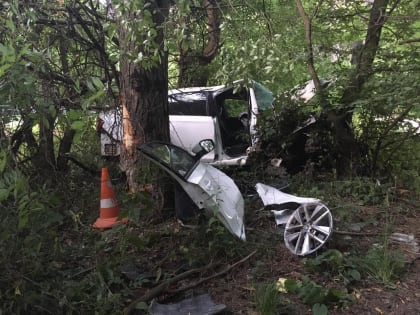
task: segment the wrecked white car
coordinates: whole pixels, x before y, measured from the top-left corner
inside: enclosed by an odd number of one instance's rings
[[[168,102],[170,129],[170,142],[192,153],[192,149],[201,139],[211,139],[214,144],[214,150],[202,156],[202,161],[216,165],[245,165],[248,154],[257,148],[258,138],[256,132],[257,116],[261,111],[272,108],[274,98],[272,92],[258,82],[252,81],[246,86],[243,81],[237,81],[232,84],[207,87],[199,87],[175,89],[168,92]],[[99,121],[101,136],[101,156],[117,156],[120,152],[120,145],[122,137],[121,116],[118,111],[112,110],[100,114]]]
[[[192,149],[194,155],[179,147],[172,144],[157,142],[146,143],[139,146],[140,152],[172,176],[193,202],[198,209],[203,209],[211,214],[215,214],[218,218],[232,234],[245,241],[246,239],[244,221],[244,200],[241,193],[233,180],[220,170],[206,163],[201,163],[200,158],[214,149],[214,144],[211,139],[201,141]],[[333,219],[330,211],[319,199],[298,197],[284,193],[270,186],[258,183],[256,189],[266,207],[274,208],[273,212],[277,225],[284,230],[284,240],[287,247],[293,254],[304,256],[315,252],[325,244],[333,231]]]

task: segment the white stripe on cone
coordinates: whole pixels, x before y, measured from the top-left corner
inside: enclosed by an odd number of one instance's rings
[[[100,207],[103,208],[111,208],[116,206],[117,204],[115,200],[116,199],[101,199],[100,203]]]

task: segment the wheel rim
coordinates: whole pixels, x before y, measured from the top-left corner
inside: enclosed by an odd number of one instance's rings
[[[316,203],[312,204],[304,204],[299,207],[293,212],[285,226],[284,239],[287,248],[293,253],[300,256],[304,256],[312,253],[318,250],[325,244],[332,232],[333,228],[333,219],[330,211],[323,203]]]

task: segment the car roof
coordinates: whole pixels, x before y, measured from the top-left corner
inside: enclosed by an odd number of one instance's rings
[[[203,87],[196,87],[178,88],[169,90],[168,93],[169,95],[181,93],[203,92],[207,91],[212,92],[217,91],[221,89],[223,89],[227,86],[221,85],[217,86]]]
[[[213,86],[197,87],[193,87],[177,88],[169,90],[168,93],[169,95],[173,94],[182,93],[203,92],[207,91],[210,92],[214,92],[216,91],[229,89],[238,85],[242,84],[245,80],[237,80],[228,84],[222,85]]]

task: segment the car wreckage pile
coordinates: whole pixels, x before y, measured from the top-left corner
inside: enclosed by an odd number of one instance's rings
[[[257,124],[259,114],[267,110],[273,109],[274,96],[270,90],[258,82],[252,81],[247,84],[241,79],[231,84],[207,87],[195,87],[169,90],[168,96],[170,143],[153,142],[144,144],[139,147],[140,152],[157,164],[175,179],[178,184],[176,188],[175,205],[176,215],[181,221],[193,214],[190,207],[183,207],[187,203],[195,209],[205,209],[210,214],[214,213],[230,232],[243,240],[246,240],[244,222],[244,201],[241,193],[232,179],[214,166],[225,166],[234,167],[249,164],[248,158],[250,153],[258,150],[260,145]],[[284,232],[284,238],[287,248],[296,255],[303,256],[313,253],[324,245],[333,231],[333,222],[331,212],[320,200],[313,198],[303,198],[287,194],[265,184],[259,183],[255,187],[266,208],[272,209],[277,224]],[[98,129],[101,135],[101,154],[105,157],[119,156],[122,137],[121,112],[111,109],[98,116]],[[313,81],[308,81],[304,88],[295,92],[295,97],[307,101],[315,95]],[[292,133],[300,132],[315,122],[315,118],[311,117]],[[184,204],[177,207],[177,202]]]
[[[220,170],[209,164],[201,161],[201,157],[214,150],[214,142],[210,139],[200,141],[192,150],[193,154],[173,144],[160,142],[151,142],[140,145],[139,149],[141,153],[169,174],[178,184],[198,209],[204,209],[209,215],[214,214],[232,234],[245,241],[246,237],[244,222],[244,200],[240,191],[232,179]],[[318,251],[327,241],[333,232],[333,220],[330,210],[319,199],[299,197],[285,193],[273,187],[258,182],[255,187],[265,207],[276,210],[271,210],[274,215],[277,226],[284,231],[284,241],[287,248],[294,254],[300,256],[305,256]],[[177,213],[178,217],[186,214]]]

